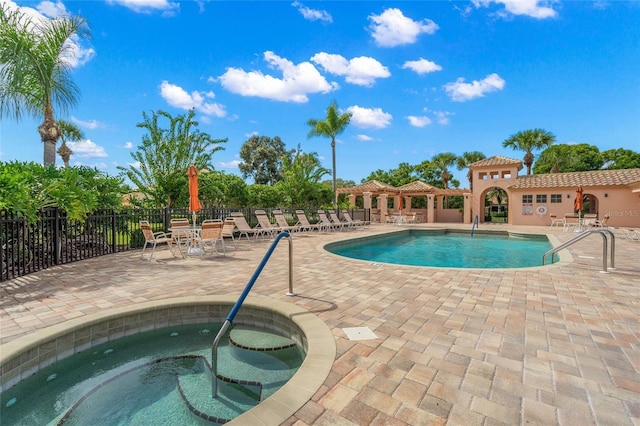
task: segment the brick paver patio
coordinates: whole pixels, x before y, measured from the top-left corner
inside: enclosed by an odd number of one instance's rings
[[[471,425],[592,425],[640,425],[640,242],[616,238],[616,269],[607,274],[602,273],[602,241],[597,234],[570,247],[574,262],[568,265],[514,270],[418,268],[357,261],[335,256],[321,249],[326,242],[396,229],[394,225],[373,225],[369,230],[294,236],[294,284],[297,297],[288,297],[288,244],[280,244],[255,285],[252,293],[303,306],[323,320],[334,333],[338,352],[330,374],[312,399],[285,423],[293,425],[417,425],[428,424]],[[0,342],[5,343],[44,327],[113,307],[180,296],[240,294],[269,245],[268,241],[243,241],[225,257],[210,256],[174,259],[166,248],[158,251],[151,262],[139,260],[139,251],[122,253],[54,268],[2,284]],[[574,235],[540,227],[515,227],[497,225],[480,228],[542,233],[551,232],[562,242]],[[378,338],[370,340],[349,341],[342,328],[368,326]]]

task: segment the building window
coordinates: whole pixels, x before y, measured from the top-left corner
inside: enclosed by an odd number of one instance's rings
[[[545,194],[538,194],[540,195],[536,195],[536,203],[542,204],[547,203],[547,195]]]
[[[551,203],[562,203],[562,194],[551,194]]]
[[[531,195],[523,195],[522,198],[522,203],[525,204],[531,204],[533,199],[533,196]]]

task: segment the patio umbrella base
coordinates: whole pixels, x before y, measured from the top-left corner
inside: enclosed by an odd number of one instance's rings
[[[203,255],[205,254],[204,250],[200,247],[191,247],[187,249],[187,255]]]

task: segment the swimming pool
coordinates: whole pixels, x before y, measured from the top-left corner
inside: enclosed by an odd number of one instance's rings
[[[506,232],[475,232],[472,237],[468,231],[463,232],[450,230],[411,229],[403,231],[331,243],[324,248],[332,253],[351,258],[376,262],[407,265],[452,268],[480,268],[484,269],[501,268],[517,268],[541,266],[544,253],[551,249],[552,245],[546,235],[522,234]],[[559,259],[554,255],[554,262]]]

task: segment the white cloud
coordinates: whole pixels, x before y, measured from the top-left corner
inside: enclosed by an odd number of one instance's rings
[[[80,127],[90,129],[95,129],[107,127],[104,124],[94,119],[94,120],[87,121],[83,121],[73,116],[71,116],[71,122],[75,124]]]
[[[449,116],[453,115],[453,113],[444,111],[433,111],[434,116],[435,114],[436,120],[437,122],[442,125],[448,125],[450,122]]]
[[[381,108],[366,108],[357,105],[347,108],[347,111],[352,114],[351,123],[360,128],[375,128],[379,129],[387,127],[390,125],[392,118],[391,114],[383,112]]]
[[[174,15],[180,10],[180,3],[166,0],[107,0],[108,3],[113,3],[121,5],[134,11],[140,13],[150,13],[154,11],[162,11],[164,15],[169,16]]]
[[[498,74],[494,73],[489,75],[480,81],[475,80],[471,83],[465,83],[463,78],[458,78],[454,83],[448,83],[444,86],[445,90],[452,100],[458,102],[464,102],[479,97],[483,97],[485,93],[488,93],[504,89],[505,82]]]
[[[392,47],[400,45],[415,43],[418,35],[422,33],[433,34],[440,27],[432,21],[428,19],[421,21],[415,21],[404,16],[401,10],[394,8],[386,9],[381,15],[371,15],[368,19],[372,21],[370,28],[374,39],[377,45],[384,47]]]
[[[305,19],[312,21],[318,20],[330,23],[333,21],[331,15],[327,11],[321,10],[311,9],[303,5],[299,1],[294,1],[291,5],[297,9],[301,13]]]
[[[247,72],[241,69],[230,67],[218,79],[226,90],[244,96],[252,96],[287,102],[304,103],[308,101],[308,94],[315,93],[328,93],[335,90],[339,87],[337,83],[329,83],[310,62],[303,62],[297,65],[286,59],[280,57],[269,51],[264,52],[264,58],[271,67],[282,72],[282,79],[264,74],[260,71],[253,71]]]
[[[226,162],[219,162],[219,164],[222,168],[231,169],[238,169],[239,167],[240,160],[232,160],[234,161]]]
[[[198,112],[207,116],[226,117],[226,112],[223,106],[217,103],[206,102],[206,99],[212,99],[215,95],[211,92],[204,92],[194,91],[190,94],[179,86],[163,81],[159,87],[161,97],[166,100],[169,105],[186,110],[194,108]]]
[[[73,152],[73,158],[83,158],[87,159],[92,158],[96,158],[109,157],[104,149],[104,148],[91,141],[90,139],[87,139],[83,141],[73,142],[67,142],[67,144]]]
[[[423,116],[408,116],[407,118],[409,122],[412,126],[421,128],[426,126],[432,123],[432,121],[429,117]]]
[[[311,61],[321,65],[324,70],[332,74],[344,76],[346,81],[353,84],[368,87],[372,86],[377,78],[388,78],[391,74],[386,67],[374,58],[361,56],[348,60],[340,55],[321,52],[312,57]]]
[[[556,17],[557,13],[551,6],[554,1],[550,0],[471,0],[475,7],[489,7],[492,3],[504,5],[505,10],[498,13],[499,16],[519,15],[523,15],[539,19],[552,18]]]
[[[34,30],[34,24],[42,23],[49,19],[54,19],[60,17],[69,17],[70,14],[61,2],[44,1],[38,4],[36,9],[29,7],[20,7],[15,2],[2,0],[0,3],[10,11],[18,9],[23,14],[33,21],[30,30]],[[76,35],[72,35],[65,44],[66,51],[62,53],[61,58],[73,69],[80,67],[92,59],[96,54],[94,49],[89,47],[82,47],[80,38]]]
[[[427,60],[423,58],[418,59],[420,60],[412,61],[406,61],[402,66],[403,69],[410,69],[420,75],[433,72],[442,70],[442,67],[434,62]]]
[[[132,149],[133,147],[133,143],[131,141],[125,142],[124,146],[123,147],[123,148],[128,149]]]
[[[363,134],[358,134],[355,138],[361,141],[366,142],[372,141],[375,140],[371,137],[367,135]]]

